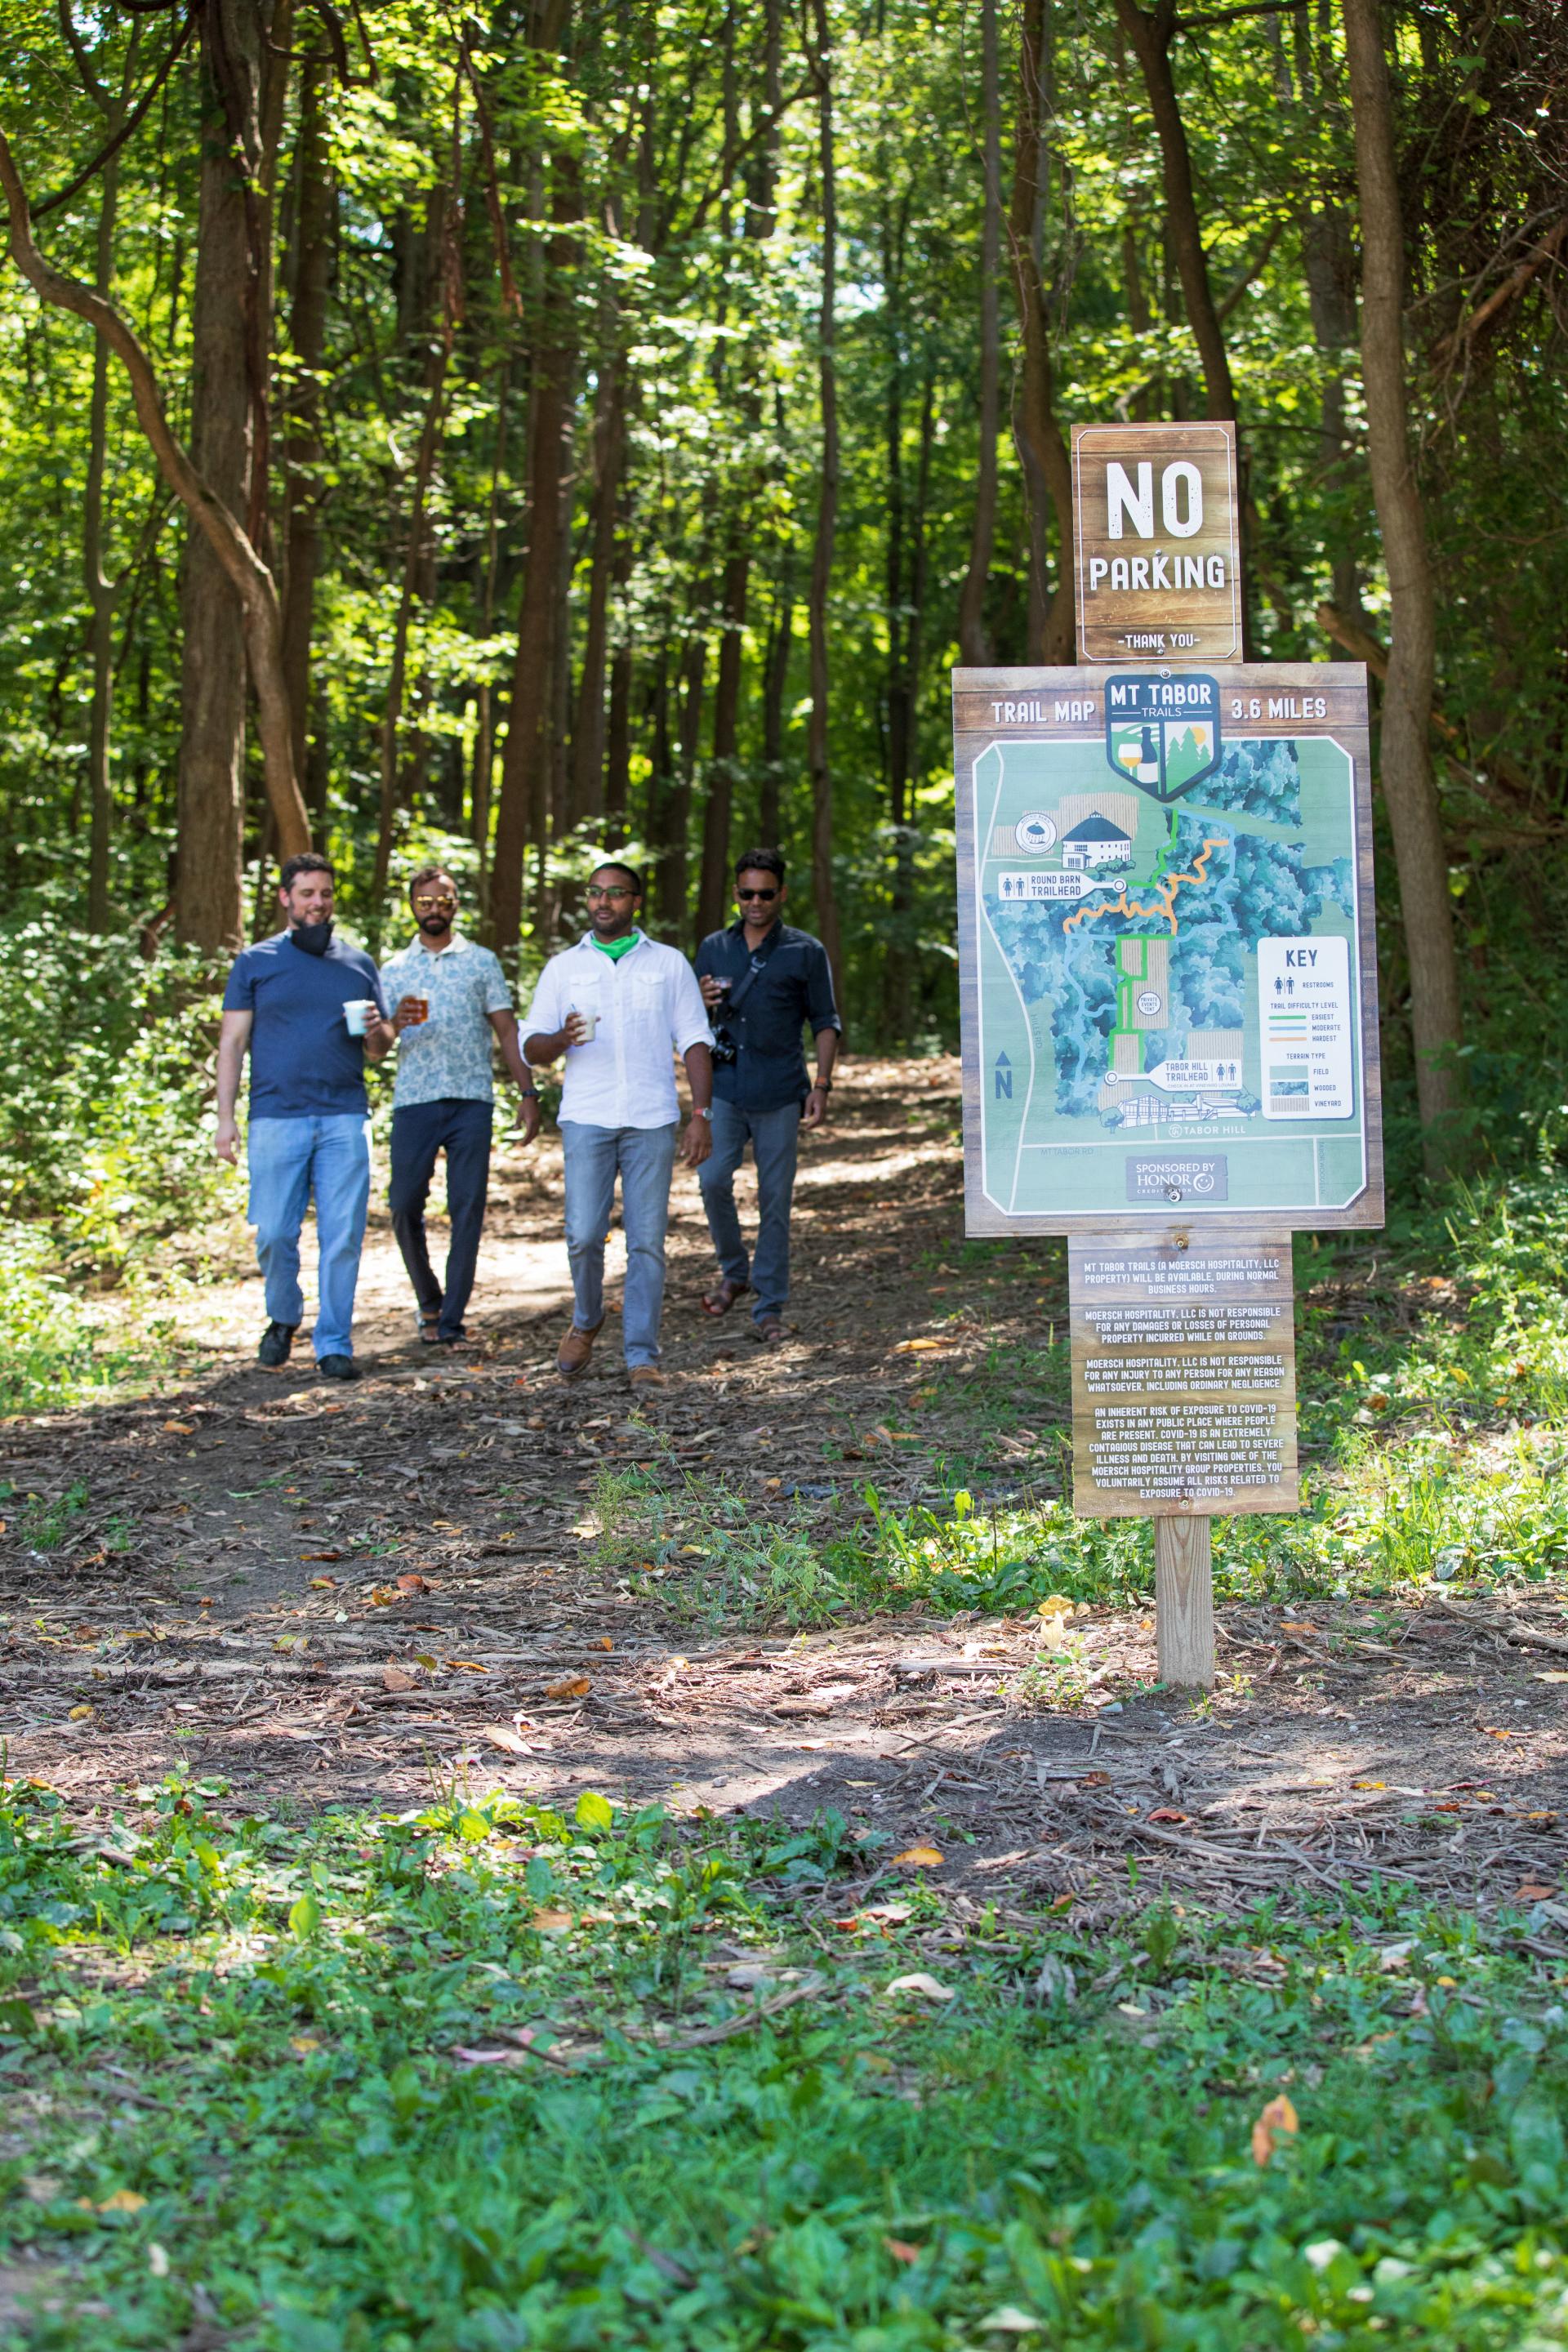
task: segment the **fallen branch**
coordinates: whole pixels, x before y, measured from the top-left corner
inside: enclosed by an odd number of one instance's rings
[[[1528,257],[1515,267],[1500,287],[1450,333],[1440,341],[1432,352],[1434,365],[1447,366],[1492,325],[1501,311],[1518,299],[1535,277],[1560,255],[1568,229],[1568,215],[1560,220]]]

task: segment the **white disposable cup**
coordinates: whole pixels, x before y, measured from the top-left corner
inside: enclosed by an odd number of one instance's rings
[[[364,1036],[369,1022],[374,1015],[376,1008],[371,1000],[347,1001],[343,1006],[343,1015],[348,1033],[353,1036]]]
[[[596,1034],[599,1018],[597,1012],[578,1010],[574,1015],[574,1019],[583,1024],[583,1034],[578,1043],[584,1045],[593,1042]]]

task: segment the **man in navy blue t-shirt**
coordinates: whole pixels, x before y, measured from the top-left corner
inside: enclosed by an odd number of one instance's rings
[[[369,1113],[363,1076],[365,1058],[380,1059],[394,1042],[376,966],[365,951],[333,938],[334,869],[320,854],[304,853],[283,864],[279,896],[287,929],[240,952],[226,987],[217,1062],[217,1155],[237,1160],[237,1101],[246,1050],[251,1061],[247,1147],[250,1221],[255,1226],[269,1322],[257,1352],[264,1366],[282,1366],[303,1315],[299,1243],[306,1209],[314,1193],[319,1246],[319,1309],[312,1338],[320,1371],[330,1379],[354,1380],[351,1327],[370,1188]]]

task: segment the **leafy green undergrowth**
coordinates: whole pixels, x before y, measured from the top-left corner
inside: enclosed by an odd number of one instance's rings
[[[895,1508],[872,1486],[759,1514],[753,1498],[723,1484],[656,1467],[603,1471],[595,1494],[599,1564],[624,1571],[678,1617],[716,1625],[739,1621],[799,1627],[913,1608],[938,1614],[1026,1612],[1060,1595],[1083,1607],[1127,1608],[1145,1604],[1153,1591],[1153,1549],[1149,1522],[1080,1520],[1055,1496],[992,1504],[964,1489]],[[1568,1434],[1555,1428],[1502,1433],[1482,1446],[1444,1431],[1421,1432],[1396,1447],[1371,1444],[1349,1431],[1335,1471],[1307,1471],[1300,1516],[1241,1516],[1215,1522],[1215,1591],[1220,1601],[1288,1602],[1350,1596],[1412,1601],[1428,1585],[1474,1592],[1560,1582],[1568,1569]]]
[[[1238,1517],[1215,1522],[1215,1591],[1222,1600],[1293,1602],[1351,1594],[1409,1598],[1429,1584],[1478,1590],[1561,1580],[1568,1569],[1568,1185],[1558,1160],[1568,1108],[1541,1128],[1531,1164],[1433,1196],[1419,1215],[1402,1211],[1394,1242],[1300,1236],[1297,1248],[1302,1508],[1299,1515]],[[763,1507],[745,1492],[683,1474],[673,1459],[604,1475],[596,1499],[602,1564],[658,1578],[667,1606],[696,1618],[811,1625],[846,1615],[919,1606],[940,1613],[1025,1612],[1058,1594],[1082,1604],[1127,1607],[1147,1601],[1153,1582],[1148,1524],[1076,1519],[1059,1433],[1068,1387],[1068,1341],[1055,1258],[1012,1241],[966,1243],[922,1270],[964,1279],[940,1293],[968,1336],[999,1294],[1007,1301],[1007,1331],[959,1368],[934,1368],[888,1415],[920,1424],[875,1432],[876,1445],[922,1444],[929,1486],[921,1501],[894,1507],[877,1486],[805,1485]],[[1032,1289],[1044,1326],[1039,1344],[1017,1344],[1016,1298]]]
[[[163,1301],[153,1307],[146,1292],[118,1298],[112,1318],[72,1287],[41,1230],[0,1221],[0,1255],[6,1271],[0,1291],[0,1416],[37,1411],[51,1411],[106,1401],[130,1384],[147,1384],[169,1369],[174,1360],[168,1318]]]
[[[1230,1919],[1156,1903],[1093,1929],[1060,1909],[1016,1914],[962,1901],[826,1817],[810,1829],[627,1811],[588,1793],[572,1818],[454,1788],[414,1818],[228,1819],[217,1785],[168,1783],[111,1822],[75,1820],[47,1790],[13,1787],[0,1819],[0,2039],[5,2254],[43,2282],[34,2347],[166,2347],[186,2333],[267,2352],[540,2352],[623,2345],[708,2352],[886,2352],[999,2344],[1219,2347],[1426,2346],[1474,2352],[1557,2344],[1566,2321],[1563,1963],[1542,1956],[1550,1919],[1445,1916],[1392,1885],[1357,1906],[1330,1896]]]

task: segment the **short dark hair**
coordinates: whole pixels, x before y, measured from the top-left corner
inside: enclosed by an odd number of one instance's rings
[[[592,870],[593,875],[606,871],[620,872],[631,884],[636,894],[639,897],[644,896],[644,883],[642,875],[637,868],[622,861],[610,859],[598,862]]]
[[[330,859],[319,852],[308,851],[292,856],[284,862],[280,871],[279,887],[286,894],[290,890],[294,881],[300,874],[321,872],[335,879],[335,870]]]
[[[411,899],[416,892],[423,887],[437,879],[448,880],[457,887],[457,878],[449,866],[439,864],[429,864],[420,868],[411,877],[408,886],[408,894]]]
[[[748,870],[760,870],[775,877],[782,888],[785,878],[785,863],[780,852],[773,848],[760,847],[747,850],[737,861],[734,869],[734,878],[738,882],[742,875]]]

